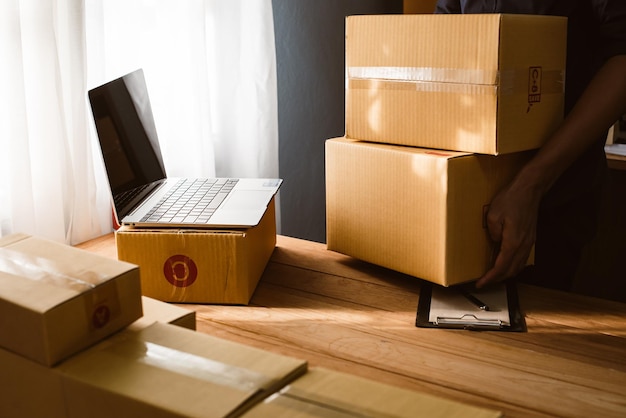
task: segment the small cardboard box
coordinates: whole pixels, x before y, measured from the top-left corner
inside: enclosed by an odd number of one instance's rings
[[[196,320],[195,311],[144,296],[142,296],[143,316],[128,326],[128,329],[139,331],[155,322],[167,323],[194,330],[196,329]]]
[[[12,417],[29,418],[52,417],[58,418],[67,416],[64,399],[61,374],[56,367],[48,367],[21,356],[0,348],[0,389],[0,417]],[[167,323],[195,330],[195,312],[142,296],[143,310],[143,317],[129,325],[125,330],[139,331],[157,322]]]
[[[307,365],[305,361],[280,355],[167,324],[156,323],[138,332],[122,332],[63,363],[59,366],[64,378],[65,398],[69,417],[115,418],[156,417],[217,417],[236,416],[306,372]]]
[[[322,368],[314,368],[287,386],[282,390],[251,409],[242,416],[246,418],[294,418],[365,417],[412,418],[444,418],[453,417],[476,418],[498,418],[502,416],[502,412],[473,406],[431,395],[400,388],[359,377]]]
[[[130,324],[142,315],[141,291],[138,267],[131,264],[103,257],[66,245],[43,239],[22,234],[16,234],[0,239],[0,346],[21,355],[48,366],[53,365],[75,353],[99,341]]]
[[[346,104],[346,136],[355,139],[386,143],[498,155],[540,147],[562,121],[563,111],[567,19],[562,17],[494,14],[469,15],[411,15],[349,16],[346,22],[346,63],[347,81]]]
[[[248,304],[251,297],[275,247],[276,241],[276,227],[274,202],[273,199],[259,224],[252,228],[240,230],[194,229],[157,230],[122,227],[115,234],[118,254],[118,258],[139,265],[141,269],[142,292],[146,296],[168,302],[212,303],[221,304]]]
[[[446,286],[477,279],[492,265],[495,248],[489,237],[484,220],[486,209],[497,191],[509,182],[530,156],[531,152],[495,156],[380,144],[341,138],[326,141],[326,180],[327,248],[382,266]]]

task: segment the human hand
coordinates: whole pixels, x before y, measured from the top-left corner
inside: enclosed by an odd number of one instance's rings
[[[520,272],[525,266],[536,238],[537,215],[540,199],[539,195],[526,188],[512,184],[498,193],[491,203],[486,218],[488,231],[492,240],[499,245],[499,249],[493,267],[482,276],[476,283],[476,287],[482,287],[490,283],[501,281],[514,276]]]

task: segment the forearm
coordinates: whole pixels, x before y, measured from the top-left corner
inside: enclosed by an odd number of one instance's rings
[[[536,155],[520,172],[514,181],[512,187],[524,190],[539,197],[543,196],[564,171],[596,141],[600,138],[619,117],[626,112],[626,55],[620,55],[609,59],[596,75],[563,123]]]

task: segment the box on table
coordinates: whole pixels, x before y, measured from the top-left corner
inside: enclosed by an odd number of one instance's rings
[[[346,137],[362,140],[496,155],[540,147],[562,121],[563,111],[567,19],[563,17],[495,14],[469,15],[411,15],[349,16],[346,22],[346,67],[347,75],[346,108]]]
[[[163,301],[176,302],[229,304],[248,304],[251,297],[275,247],[276,241],[276,227],[274,201],[272,199],[264,216],[257,226],[243,230],[195,229],[148,229],[121,227],[115,234],[119,259],[140,265],[142,289],[144,295]]]
[[[38,418],[43,417],[66,417],[61,376],[54,367],[47,366],[2,348],[0,348],[0,395],[0,417]]]
[[[140,330],[150,325],[155,322],[167,323],[194,330],[196,329],[196,318],[195,311],[144,296],[142,296],[143,316],[128,326],[127,328],[133,330]]]
[[[0,389],[0,417],[38,418],[43,417],[63,417],[67,416],[63,391],[61,374],[56,367],[46,366],[4,349],[0,349]],[[143,311],[143,316],[125,329],[137,332],[151,325],[155,322],[167,323],[195,330],[195,312],[175,306],[150,298],[142,297]]]
[[[326,141],[326,182],[327,248],[366,261],[446,286],[478,279],[492,265],[495,248],[489,237],[484,218],[489,204],[498,190],[508,183],[530,157],[531,152],[508,154],[497,156],[425,149],[335,138]]]
[[[349,417],[436,418],[460,417],[469,418],[497,418],[503,415],[498,411],[481,408],[450,400],[389,385],[359,377],[322,368],[314,368],[287,386],[283,390],[257,405],[244,414],[243,418],[270,417],[274,418],[335,417]]]
[[[56,242],[23,234],[16,234],[0,239],[0,346],[37,362],[50,366],[120,330],[142,316],[141,288],[138,267],[131,264],[103,257]]]
[[[69,417],[168,417],[191,416],[218,417],[235,416],[283,387],[291,381],[306,372],[307,361],[288,357],[167,324],[156,323],[138,332],[122,332],[59,365],[64,379],[65,398]]]

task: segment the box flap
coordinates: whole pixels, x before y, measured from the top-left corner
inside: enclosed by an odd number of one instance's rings
[[[270,416],[274,418],[285,417],[365,417],[424,418],[449,417],[480,418],[496,418],[502,416],[501,412],[473,406],[427,394],[396,387],[356,376],[315,367],[280,392],[243,416],[249,418]]]
[[[349,78],[367,78],[456,83],[483,84],[496,84],[498,79],[498,46],[500,19],[499,14],[451,15],[376,15],[348,16],[346,23],[346,63]],[[417,42],[428,38],[428,42]],[[469,32],[476,36],[467,36]]]
[[[142,296],[143,316],[128,326],[128,329],[137,331],[151,325],[155,322],[168,323],[194,330],[196,329],[196,320],[195,311],[172,304],[160,301],[146,296]]]
[[[71,359],[60,366],[70,392],[68,398],[72,412],[93,410],[94,416],[110,416],[117,409],[135,408],[136,411],[165,410],[177,416],[225,416],[241,408],[247,408],[305,372],[306,362],[224,340],[173,325],[156,323],[138,332],[125,331]],[[119,405],[107,405],[106,400],[114,396]],[[103,410],[98,410],[90,405],[94,404]]]

